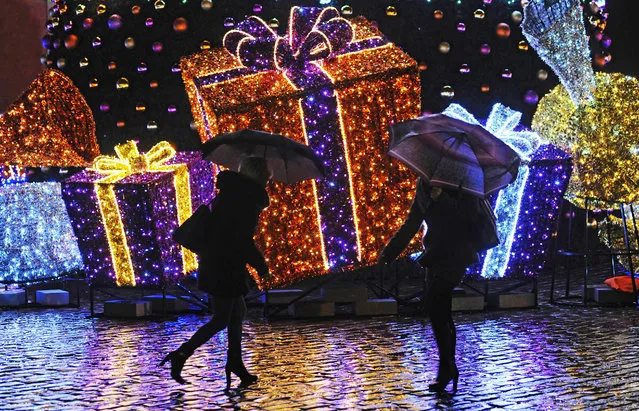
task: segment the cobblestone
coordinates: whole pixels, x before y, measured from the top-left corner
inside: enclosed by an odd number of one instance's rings
[[[245,358],[248,368],[261,377],[254,386],[224,391],[225,333],[219,334],[193,356],[182,374],[191,383],[182,387],[169,379],[169,370],[157,367],[162,356],[190,336],[209,317],[193,314],[142,320],[120,320],[89,317],[85,300],[81,308],[17,309],[0,312],[2,343],[0,347],[0,410],[144,410],[148,409],[321,410],[415,410],[438,409],[469,410],[639,410],[639,311],[633,307],[552,306],[542,302],[539,308],[454,314],[458,330],[458,365],[461,373],[459,391],[454,397],[433,395],[427,389],[437,367],[435,346],[428,319],[415,315],[319,320],[262,321],[258,310],[252,308],[245,329]]]

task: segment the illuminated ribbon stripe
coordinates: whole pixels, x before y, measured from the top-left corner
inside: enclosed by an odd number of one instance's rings
[[[173,181],[175,189],[178,224],[182,224],[192,212],[190,185],[190,178],[187,165],[183,164],[165,165],[165,163],[175,156],[175,151],[168,142],[164,141],[157,144],[145,154],[140,155],[134,140],[115,146],[117,157],[101,156],[95,159],[93,169],[102,174],[108,174],[95,182],[95,190],[108,241],[116,278],[116,286],[135,286],[136,282],[133,265],[119,208],[113,184],[134,173],[155,172],[172,172],[174,176]],[[197,269],[197,260],[194,253],[182,247],[183,272],[186,273]]]

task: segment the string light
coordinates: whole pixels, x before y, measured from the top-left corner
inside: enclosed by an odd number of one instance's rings
[[[416,62],[384,38],[371,24],[362,18],[343,20],[336,10],[293,7],[289,27],[304,27],[293,22],[310,18],[313,36],[290,29],[287,37],[280,39],[267,27],[261,27],[261,18],[250,18],[237,24],[225,43],[231,50],[211,49],[181,60],[182,74],[198,130],[203,142],[219,133],[249,128],[281,133],[311,146],[328,167],[329,175],[323,181],[298,183],[290,188],[276,183],[270,186],[271,206],[263,213],[257,239],[262,246],[277,284],[289,283],[304,277],[357,264],[373,264],[378,252],[402,223],[413,197],[415,176],[386,154],[388,143],[388,127],[391,123],[419,116],[420,87]],[[260,32],[265,34],[261,49],[251,49],[250,43],[241,39],[256,37]],[[295,50],[319,50],[303,58]],[[313,48],[299,40],[310,39],[318,42]],[[353,35],[349,42],[338,33]],[[293,45],[290,56],[284,45]],[[416,239],[410,249],[419,248]],[[322,31],[324,27],[331,27],[331,31]]]
[[[176,245],[171,236],[173,230],[187,218],[201,204],[209,202],[213,192],[212,171],[210,164],[202,160],[200,152],[177,152],[166,142],[159,143],[145,154],[140,155],[134,142],[116,146],[117,157],[100,156],[96,160],[93,167],[71,177],[63,182],[63,194],[83,255],[88,278],[93,283],[123,286],[161,286],[177,280],[181,276],[197,269],[197,262],[194,254]]]
[[[28,282],[46,278],[57,277],[63,273],[83,269],[83,263],[65,206],[62,200],[60,183],[46,182],[41,183],[25,183],[6,186],[0,186],[0,254],[0,283]]]
[[[10,105],[5,113],[0,115],[0,164],[27,166],[42,166],[85,167],[100,153],[95,134],[95,125],[91,111],[83,96],[70,79],[57,70],[47,70],[39,74],[17,101]]]

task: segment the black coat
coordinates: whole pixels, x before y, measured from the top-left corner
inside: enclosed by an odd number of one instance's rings
[[[427,227],[426,235],[422,239],[425,250],[424,256],[419,260],[423,265],[432,267],[452,269],[463,273],[462,269],[478,261],[478,256],[473,243],[477,227],[479,204],[480,199],[470,195],[445,189],[436,201],[430,198],[430,186],[426,185],[420,178],[417,184],[417,189],[409,212],[402,226],[391,239],[382,252],[382,259],[386,261],[392,261],[403,251],[425,221]],[[446,279],[457,284],[462,278]]]
[[[269,200],[266,190],[256,182],[248,177],[233,171],[223,171],[218,174],[216,185],[218,192],[213,207],[213,220],[211,230],[212,235],[206,247],[206,251],[200,255],[198,275],[198,288],[213,295],[234,297],[248,293],[249,274],[245,265],[247,264],[255,268],[260,275],[268,272],[268,268],[262,254],[255,244],[254,237],[260,214],[269,204]]]

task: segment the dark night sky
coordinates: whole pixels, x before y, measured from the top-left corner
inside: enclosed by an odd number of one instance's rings
[[[610,48],[612,59],[605,71],[614,72],[619,72],[639,78],[639,5],[637,0],[608,0],[607,5],[609,14],[608,23],[606,31],[612,39],[612,44]]]

